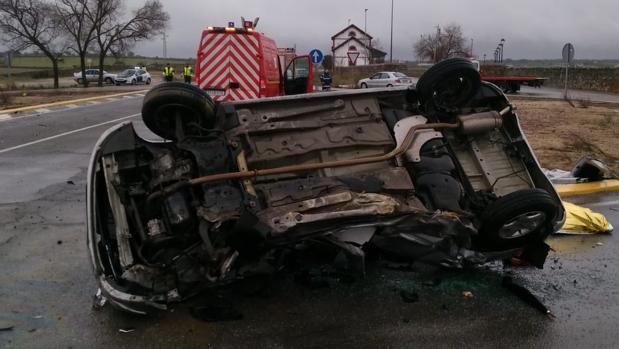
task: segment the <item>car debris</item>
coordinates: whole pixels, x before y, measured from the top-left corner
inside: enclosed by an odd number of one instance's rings
[[[467,59],[449,59],[430,68],[414,87],[348,91],[214,103],[204,91],[188,84],[166,83],[152,88],[143,100],[142,118],[148,129],[166,141],[148,141],[139,137],[129,121],[115,126],[103,133],[93,151],[87,177],[87,230],[90,255],[101,293],[99,297],[126,311],[143,314],[249,277],[286,271],[290,261],[321,260],[340,272],[364,276],[367,251],[397,262],[418,262],[451,268],[460,268],[518,256],[541,268],[549,249],[544,240],[563,225],[565,214],[560,198],[542,171],[519,126],[517,115],[503,92],[492,84],[481,82],[478,73]]]
[[[135,331],[135,328],[120,328],[118,331],[118,332],[123,333],[131,333]]]
[[[2,320],[0,320],[0,331],[9,331],[13,330],[14,326],[14,323],[8,321]]]
[[[502,286],[508,290],[526,303],[542,313],[543,314],[548,316],[554,319],[554,315],[551,312],[533,293],[523,286],[515,282],[511,276],[504,276],[502,280]],[[577,280],[574,280],[575,285]]]

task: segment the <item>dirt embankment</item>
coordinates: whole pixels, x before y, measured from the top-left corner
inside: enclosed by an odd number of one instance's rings
[[[570,170],[573,166],[582,156],[589,155],[605,162],[615,170],[619,170],[619,106],[593,105],[576,101],[573,106],[564,101],[539,101],[512,99],[513,104],[517,107],[522,127],[542,166],[551,169],[555,168]]]

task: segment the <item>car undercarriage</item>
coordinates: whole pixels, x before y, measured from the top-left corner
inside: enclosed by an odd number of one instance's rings
[[[412,261],[459,268],[517,256],[541,268],[548,250],[543,240],[560,227],[565,215],[558,196],[543,173],[519,126],[516,112],[501,90],[492,84],[482,82],[469,61],[455,59],[434,66],[419,81],[416,88],[342,91],[214,104],[203,91],[184,84],[162,84],[152,89],[144,99],[143,120],[152,132],[168,141],[148,141],[138,136],[130,122],[117,125],[104,133],[93,150],[88,177],[88,244],[102,296],[121,308],[134,313],[146,313],[151,308],[165,309],[167,305],[249,276],[281,272],[292,254],[329,248],[341,269],[363,275],[368,251],[388,259]]]

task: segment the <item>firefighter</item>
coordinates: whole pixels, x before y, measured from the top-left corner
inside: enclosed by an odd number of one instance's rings
[[[187,64],[183,69],[184,82],[188,84],[191,84],[192,77],[193,73],[192,74],[192,69],[191,65]]]
[[[167,82],[173,81],[174,77],[174,68],[169,65],[171,64],[167,63],[165,67],[164,66],[163,74],[165,81],[169,81]]]
[[[324,91],[330,91],[331,88],[332,78],[328,70],[325,70],[321,76],[320,77],[321,84],[323,92]]]

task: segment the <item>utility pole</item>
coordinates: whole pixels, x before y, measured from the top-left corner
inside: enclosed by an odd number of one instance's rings
[[[367,14],[368,10],[369,9],[365,8],[364,13],[364,30],[366,33],[367,35]]]
[[[470,56],[473,57],[473,48],[474,40],[475,39],[471,38],[470,51]]]
[[[166,38],[166,34],[167,33],[163,32],[163,58],[167,58],[167,47]]]
[[[394,0],[392,0],[391,3],[391,27],[390,46],[390,63],[394,62],[393,61],[393,23],[394,5]]]

